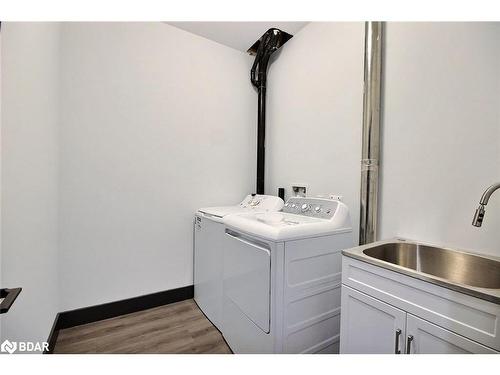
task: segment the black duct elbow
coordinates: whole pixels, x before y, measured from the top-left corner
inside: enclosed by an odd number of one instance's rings
[[[256,194],[264,194],[265,153],[265,132],[266,92],[267,70],[271,55],[293,36],[276,28],[271,28],[256,42],[252,46],[248,51],[251,54],[256,56],[250,72],[250,79],[252,84],[258,91],[258,126],[257,149],[257,171]]]

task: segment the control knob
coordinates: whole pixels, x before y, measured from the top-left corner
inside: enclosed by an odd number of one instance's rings
[[[321,209],[321,207],[320,206],[316,206],[314,209],[314,210],[316,213],[320,213]]]
[[[304,212],[305,212],[309,211],[310,207],[310,205],[305,203],[301,206],[301,211]]]

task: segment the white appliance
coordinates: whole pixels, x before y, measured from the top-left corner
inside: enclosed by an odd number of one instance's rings
[[[221,316],[222,312],[222,286],[223,268],[222,249],[224,241],[227,241],[222,220],[226,215],[247,212],[259,212],[280,211],[284,204],[282,199],[274,196],[260,195],[248,195],[239,205],[220,207],[200,208],[195,216],[194,239],[194,298],[199,307],[218,329],[222,330]]]
[[[269,213],[248,213],[225,216],[223,221],[226,226],[226,236],[231,240],[224,242],[223,255],[223,335],[234,353],[339,353],[341,283],[341,250],[352,247],[354,243],[348,207],[338,200],[321,198],[307,198],[295,197],[289,199],[281,212]]]

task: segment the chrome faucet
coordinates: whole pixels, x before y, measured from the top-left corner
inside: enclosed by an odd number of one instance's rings
[[[494,192],[498,189],[500,189],[500,183],[495,183],[486,189],[483,194],[480,200],[479,205],[475,212],[473,220],[472,225],[477,227],[481,227],[482,225],[483,220],[485,212],[485,207],[488,203],[489,199]]]

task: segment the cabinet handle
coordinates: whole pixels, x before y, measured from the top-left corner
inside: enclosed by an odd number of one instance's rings
[[[395,340],[395,354],[401,354],[401,350],[399,348],[400,336],[402,332],[401,329],[396,329]]]
[[[414,338],[412,335],[410,335],[407,337],[407,341],[406,354],[410,354],[411,352],[411,344]]]

